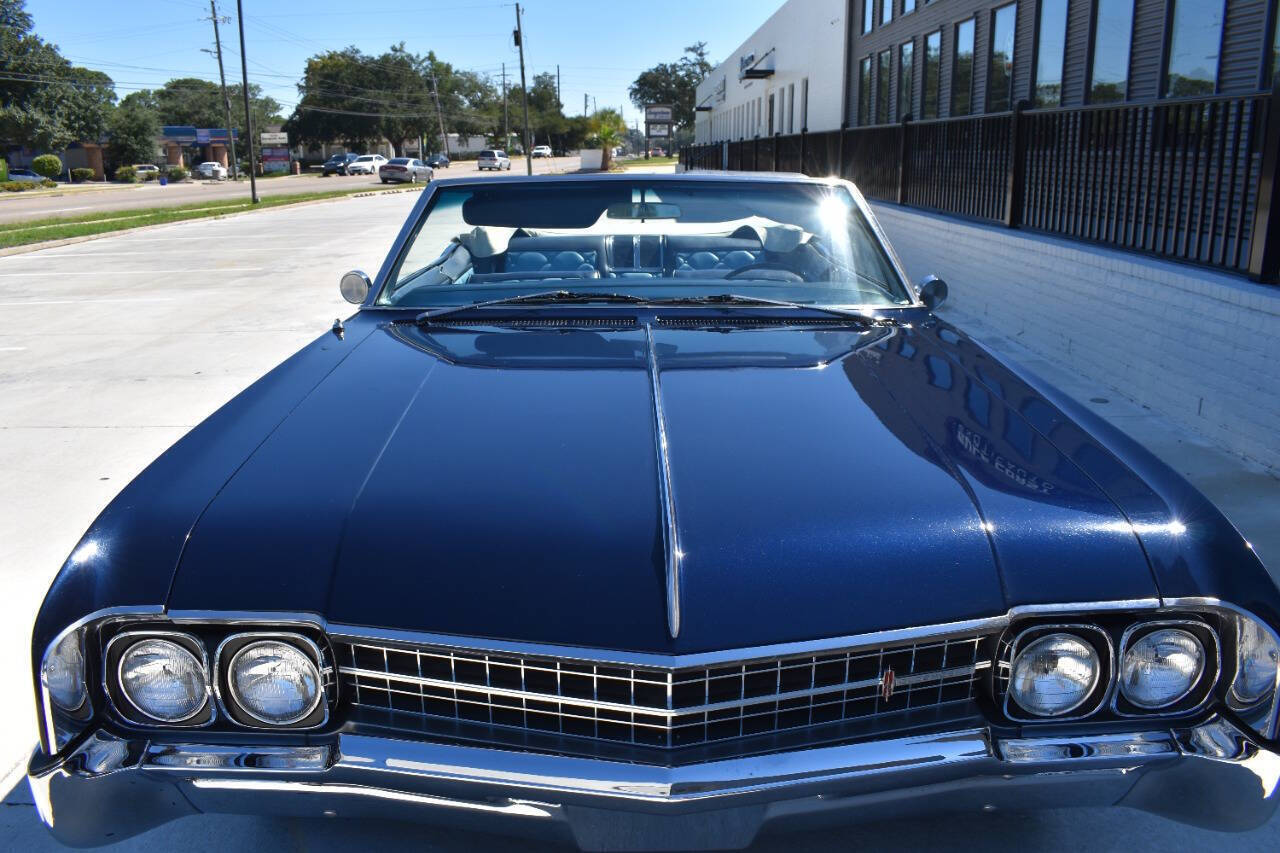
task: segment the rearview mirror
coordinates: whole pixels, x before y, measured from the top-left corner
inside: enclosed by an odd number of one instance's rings
[[[918,285],[920,299],[928,309],[933,310],[945,301],[948,295],[948,286],[946,282],[935,275],[927,275]]]
[[[641,203],[623,203],[609,204],[606,215],[609,219],[617,219],[641,220],[650,219],[676,219],[682,214],[678,205],[673,204],[645,202]]]
[[[346,301],[358,305],[364,302],[372,288],[371,280],[363,271],[353,270],[343,275],[340,281],[340,293]]]

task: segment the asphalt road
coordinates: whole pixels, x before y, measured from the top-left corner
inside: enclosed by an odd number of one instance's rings
[[[133,185],[75,185],[44,193],[5,194],[0,197],[0,223],[42,218],[85,215],[97,210],[118,210],[160,207],[234,198],[249,198],[250,188],[247,179],[240,181],[193,181],[161,187],[157,182]],[[323,179],[316,173],[258,180],[257,185],[260,196],[304,193],[365,186],[371,188],[381,186],[377,176],[331,176]],[[508,172],[478,171],[474,161],[459,161],[436,171],[437,178],[504,175]],[[580,167],[579,157],[533,159],[534,174],[574,171]],[[525,170],[525,161],[513,161],[511,173],[519,174]]]
[[[336,291],[339,274],[353,267],[374,271],[418,194],[393,193],[128,232],[98,240],[0,259],[0,467],[0,789],[0,850],[48,851],[60,849],[40,826],[20,772],[35,738],[28,651],[31,621],[51,578],[86,526],[117,490],[179,436],[252,381],[350,311]],[[1280,850],[1280,819],[1242,835],[1220,835],[1122,809],[1064,809],[1027,813],[968,814],[760,839],[754,851],[919,850],[1117,850]],[[555,849],[515,840],[406,825],[225,816],[191,817],[106,849],[136,853],[173,850],[515,850]],[[1130,431],[1178,464],[1232,513],[1280,499],[1280,484],[1207,446],[1190,443],[1154,419],[1122,411],[1117,416]],[[1083,399],[1107,394],[1020,352],[1017,357]],[[1243,528],[1266,556],[1280,535],[1262,514]],[[236,248],[210,253],[209,245]],[[340,230],[348,239],[327,239]]]

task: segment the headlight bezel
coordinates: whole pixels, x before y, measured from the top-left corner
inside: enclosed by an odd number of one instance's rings
[[[327,658],[318,643],[304,634],[285,629],[245,631],[228,635],[220,641],[214,656],[215,690],[219,703],[229,719],[241,728],[265,731],[303,731],[321,728],[328,723],[331,704],[326,676],[328,669]],[[316,698],[305,715],[292,722],[279,724],[264,720],[254,714],[241,702],[231,681],[232,664],[238,654],[250,646],[263,641],[281,642],[304,654],[310,661],[316,672],[318,689]]]
[[[134,726],[171,729],[202,728],[212,725],[218,718],[218,704],[214,693],[209,658],[203,642],[192,634],[174,630],[152,630],[141,627],[135,630],[126,630],[111,636],[103,650],[103,682],[108,704],[117,717]],[[149,640],[165,640],[179,646],[192,655],[201,666],[203,678],[204,701],[194,713],[184,719],[169,721],[154,717],[136,703],[124,687],[122,667],[125,655],[136,645]]]
[[[1022,723],[1058,723],[1084,720],[1092,717],[1105,707],[1115,681],[1115,649],[1110,634],[1100,626],[1085,622],[1048,622],[1023,626],[1011,641],[1007,658],[1007,680],[1004,686],[1002,709],[1004,716],[1011,721]],[[1093,687],[1082,702],[1060,715],[1040,716],[1022,707],[1013,696],[1012,685],[1013,666],[1023,651],[1034,642],[1055,634],[1066,634],[1091,646],[1098,661],[1098,672]]]
[[[1120,641],[1115,687],[1111,699],[1111,711],[1120,717],[1130,718],[1171,717],[1191,715],[1203,710],[1214,698],[1223,673],[1222,645],[1218,630],[1206,621],[1182,618],[1162,618],[1158,619],[1139,619],[1125,629]],[[1182,630],[1192,635],[1199,641],[1204,653],[1204,664],[1201,672],[1187,692],[1174,701],[1162,706],[1145,708],[1131,701],[1124,693],[1120,683],[1124,657],[1131,645],[1149,635],[1164,628]]]

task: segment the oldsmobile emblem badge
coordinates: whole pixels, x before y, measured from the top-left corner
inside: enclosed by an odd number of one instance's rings
[[[895,681],[895,675],[893,669],[890,667],[881,674],[881,696],[884,701],[888,702],[894,693]]]

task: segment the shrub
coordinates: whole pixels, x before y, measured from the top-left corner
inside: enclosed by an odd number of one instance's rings
[[[7,161],[0,157],[0,183],[8,182],[9,178],[9,167]]]
[[[168,180],[171,182],[179,182],[183,181],[188,177],[189,173],[187,169],[181,166],[173,166],[168,169],[167,174]]]
[[[38,183],[27,181],[4,181],[0,183],[0,190],[7,192],[23,192],[42,188],[43,184],[56,185],[54,182],[49,181]]]
[[[148,170],[141,173],[141,180],[144,182],[154,181],[158,179],[160,173]]]
[[[75,168],[71,170],[71,178],[73,182],[78,183],[92,180],[95,174],[93,169],[89,168]]]
[[[63,168],[62,161],[56,155],[46,154],[34,158],[31,165],[32,170],[43,177],[52,178],[60,174]]]
[[[57,182],[48,178],[44,178],[40,183],[40,186],[47,188],[52,188],[58,186]]]
[[[137,176],[136,169],[132,166],[121,166],[115,170],[115,180],[119,182],[137,182]]]

